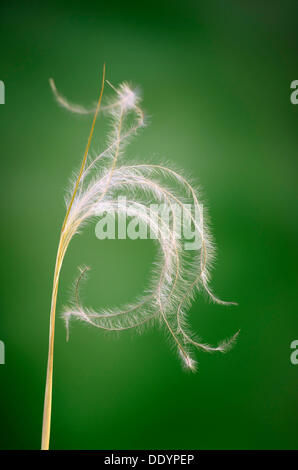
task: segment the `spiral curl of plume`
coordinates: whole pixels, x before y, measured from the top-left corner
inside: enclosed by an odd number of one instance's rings
[[[140,94],[125,82],[115,88],[108,82],[113,91],[113,96],[105,105],[101,106],[104,81],[104,77],[99,101],[96,108],[87,108],[70,102],[59,93],[52,78],[50,84],[54,95],[60,106],[73,113],[84,115],[95,113],[92,128],[83,162],[79,173],[72,183],[66,200],[67,211],[62,230],[57,259],[53,290],[52,309],[55,313],[59,274],[64,256],[71,239],[88,221],[105,213],[113,212],[121,216],[136,217],[139,221],[149,225],[156,241],[158,253],[153,266],[151,280],[146,292],[133,303],[120,308],[102,310],[98,312],[83,306],[80,297],[81,282],[89,268],[82,268],[74,285],[73,301],[63,312],[68,337],[71,318],[80,321],[106,331],[122,331],[132,329],[142,330],[146,325],[159,325],[163,327],[179,354],[185,366],[194,371],[197,365],[193,355],[194,349],[210,352],[218,351],[224,353],[233,345],[239,332],[215,346],[204,343],[190,331],[187,319],[187,312],[197,291],[205,292],[211,301],[223,305],[230,305],[234,302],[224,302],[216,297],[209,286],[210,276],[209,272],[214,256],[214,247],[208,228],[199,191],[175,169],[158,164],[124,164],[124,149],[131,138],[145,126],[144,112],[140,106]],[[95,157],[89,156],[89,148],[96,118],[99,110],[110,118],[111,128],[105,149]],[[174,206],[183,209],[200,240],[200,249],[194,251],[186,250],[181,235],[181,228],[177,222]],[[162,204],[168,209],[171,224],[166,224],[163,219],[148,211],[148,206],[153,203]],[[44,449],[47,445],[49,437],[49,415],[44,422]],[[53,341],[54,319],[50,329],[50,342]],[[49,413],[49,402],[45,400],[45,415]],[[121,204],[120,195],[127,197],[126,204]],[[48,380],[51,380],[52,370],[48,371]],[[200,215],[200,224],[195,216],[195,212]],[[48,369],[52,367],[52,363],[48,363]]]
[[[80,181],[78,191],[73,202],[65,228],[71,239],[88,220],[104,213],[115,212],[119,215],[132,216],[150,226],[155,233],[159,247],[159,255],[153,271],[151,283],[145,295],[141,297],[134,303],[120,308],[103,310],[98,313],[83,306],[80,301],[79,290],[80,283],[89,268],[80,269],[80,274],[75,284],[74,302],[63,313],[69,338],[69,324],[71,317],[104,330],[119,331],[136,328],[156,322],[164,324],[174,342],[185,365],[194,370],[196,364],[191,354],[192,347],[210,352],[215,351],[226,352],[234,342],[239,332],[214,347],[196,340],[189,331],[186,314],[196,291],[203,289],[212,301],[224,305],[233,305],[234,303],[220,300],[213,294],[209,285],[209,268],[213,259],[214,248],[206,223],[197,222],[189,208],[189,216],[199,234],[201,245],[199,252],[190,258],[189,253],[185,252],[180,239],[179,226],[175,224],[175,211],[171,207],[172,202],[184,209],[192,204],[202,215],[202,205],[198,193],[188,181],[175,170],[156,164],[117,165],[130,138],[136,134],[139,129],[145,126],[144,114],[139,105],[140,97],[127,83],[123,83],[116,89],[108,82],[115,92],[115,97],[100,109],[111,118],[111,131],[109,135],[107,148],[94,158],[88,160]],[[155,213],[150,215],[147,206],[153,202],[166,205],[173,220],[170,234],[168,225],[160,219],[158,224]],[[59,94],[52,80],[52,88],[58,103],[69,111],[81,114],[94,114],[95,109],[88,109],[79,105],[71,104]],[[182,196],[173,192],[169,184],[166,186],[162,180],[171,179],[182,188]],[[121,206],[118,199],[124,192],[125,196],[132,194],[131,199]],[[125,120],[132,112],[136,122],[128,127]],[[68,207],[75,188],[72,186],[66,203]]]

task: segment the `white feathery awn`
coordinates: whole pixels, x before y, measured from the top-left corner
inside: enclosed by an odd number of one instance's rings
[[[218,351],[223,353],[229,349],[236,339],[238,332],[230,338],[213,347],[201,341],[189,331],[186,314],[196,291],[204,291],[213,302],[228,305],[233,303],[219,300],[212,292],[209,286],[209,270],[214,254],[214,249],[205,219],[198,224],[191,209],[186,212],[201,240],[200,249],[195,251],[186,251],[181,240],[173,206],[191,207],[202,215],[202,204],[199,192],[178,172],[161,164],[121,164],[124,148],[130,138],[145,125],[144,114],[140,106],[140,96],[126,82],[115,88],[108,82],[113,90],[114,96],[105,106],[101,106],[105,79],[105,68],[104,66],[100,95],[96,108],[90,109],[71,103],[58,92],[52,78],[50,84],[57,102],[68,111],[79,114],[94,114],[90,135],[79,172],[73,184],[67,200],[67,209],[60,236],[55,267],[50,316],[49,346],[42,432],[42,449],[49,449],[52,397],[53,359],[56,304],[60,271],[67,248],[72,238],[88,220],[105,212],[115,211],[119,214],[133,216],[150,226],[154,233],[158,248],[157,260],[154,264],[150,285],[144,294],[133,303],[122,308],[102,310],[98,313],[83,306],[79,296],[80,284],[88,268],[81,269],[75,285],[73,301],[63,314],[68,334],[70,319],[76,319],[104,330],[119,331],[136,328],[141,331],[145,325],[161,324],[179,353],[185,367],[194,371],[196,367],[196,362],[193,357],[193,349],[199,349],[209,352]],[[90,145],[99,109],[111,118],[111,128],[106,149],[92,159],[89,155]],[[161,220],[158,220],[145,209],[153,202],[166,205],[169,209],[172,223],[170,227]],[[129,204],[119,204],[121,194],[127,196]]]

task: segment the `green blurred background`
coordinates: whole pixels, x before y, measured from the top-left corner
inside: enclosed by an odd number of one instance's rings
[[[57,318],[51,449],[297,449],[298,366],[290,363],[290,343],[298,337],[296,293],[297,281],[297,182],[298,107],[290,103],[290,83],[297,78],[297,1],[152,0],[148,3],[83,1],[43,3],[0,2],[0,78],[6,84],[6,104],[0,107],[1,203],[1,289],[0,338],[6,345],[6,364],[0,366],[0,448],[5,449],[38,449],[40,444],[51,288],[59,232],[64,214],[63,191],[74,168],[79,166],[90,127],[90,118],[73,117],[55,104],[47,80],[54,76],[59,89],[71,100],[89,105],[97,98],[103,61],[107,63],[107,77],[114,85],[126,79],[141,87],[150,124],[129,147],[128,153],[140,162],[169,160],[186,170],[203,186],[218,249],[212,284],[219,297],[239,302],[239,307],[220,307],[197,298],[190,311],[191,325],[207,342],[214,343],[242,328],[237,346],[226,355],[198,353],[199,369],[196,375],[184,372],[160,330],[149,330],[141,336],[126,332],[116,337],[74,322],[69,343],[65,341],[64,323]],[[89,264],[92,268],[84,298],[95,308],[130,301],[145,288],[155,247],[151,241],[97,241],[92,223],[71,245],[64,264],[58,302],[58,312],[69,299],[69,290],[79,264]],[[92,149],[101,149],[106,127],[99,118]]]

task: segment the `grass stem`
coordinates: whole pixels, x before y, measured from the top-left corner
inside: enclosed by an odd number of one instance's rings
[[[54,341],[55,327],[56,307],[60,273],[66,250],[71,239],[70,233],[72,228],[67,226],[67,223],[69,216],[79,185],[85,166],[91,142],[97,116],[99,111],[103,93],[105,77],[105,64],[103,70],[102,82],[100,94],[93,120],[92,125],[87,144],[79,173],[69,205],[65,216],[61,231],[56,260],[53,283],[50,317],[49,340],[47,367],[45,392],[43,417],[42,432],[41,450],[49,450],[51,422],[52,400],[53,378]]]

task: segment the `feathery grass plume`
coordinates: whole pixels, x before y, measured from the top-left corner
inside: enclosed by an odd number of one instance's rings
[[[150,227],[151,235],[157,241],[158,252],[156,260],[153,266],[151,280],[146,292],[132,303],[121,308],[107,309],[97,312],[83,306],[80,297],[81,282],[89,268],[82,268],[74,287],[73,301],[63,314],[69,339],[69,323],[72,319],[81,321],[107,331],[140,330],[147,325],[159,324],[164,328],[180,356],[185,367],[195,371],[197,363],[193,357],[193,350],[198,349],[209,352],[216,351],[225,352],[233,345],[239,332],[214,347],[202,342],[192,334],[189,328],[186,314],[196,291],[203,291],[213,302],[228,305],[233,303],[222,301],[215,296],[209,286],[209,271],[214,255],[214,248],[206,223],[205,208],[203,218],[203,208],[199,192],[176,170],[159,164],[124,164],[124,148],[127,143],[145,124],[144,114],[140,106],[140,95],[125,82],[116,89],[108,82],[113,91],[113,97],[105,106],[101,105],[105,78],[104,68],[100,97],[96,107],[90,109],[71,103],[58,92],[53,79],[49,82],[58,103],[70,112],[81,114],[94,114],[93,123],[80,170],[70,189],[67,199],[67,211],[63,224],[59,243],[54,278],[50,323],[50,337],[42,441],[42,449],[49,449],[52,389],[54,334],[56,303],[60,271],[66,250],[72,238],[89,220],[106,212],[134,218]],[[105,150],[93,158],[89,157],[89,148],[99,107],[111,120],[111,129]],[[180,210],[183,214],[183,224],[190,224],[200,241],[199,249],[187,251],[181,232],[181,220],[178,216]],[[166,223],[165,219],[159,214],[148,209],[152,203],[162,205],[167,209],[170,223]]]

